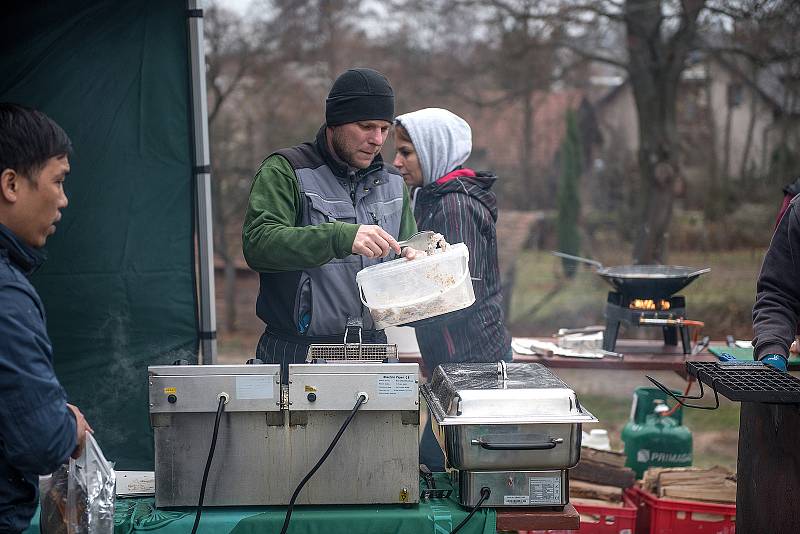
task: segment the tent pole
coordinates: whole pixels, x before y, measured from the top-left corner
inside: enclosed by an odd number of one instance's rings
[[[211,184],[211,173],[208,131],[204,39],[203,35],[202,0],[188,0],[189,47],[190,51],[192,97],[193,107],[193,130],[195,166],[193,170],[196,182],[196,197],[198,268],[200,289],[199,294],[199,309],[201,353],[200,364],[215,364],[217,355],[214,266]]]

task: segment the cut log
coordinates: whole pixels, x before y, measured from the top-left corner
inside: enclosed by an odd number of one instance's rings
[[[590,505],[608,507],[617,507],[621,508],[625,505],[621,502],[610,502],[602,500],[589,498],[576,498],[570,497],[570,503],[574,505]]]
[[[716,486],[680,485],[673,485],[661,488],[660,492],[662,497],[678,499],[704,501],[711,502],[732,503],[736,503],[736,484],[726,480],[724,484]]]
[[[625,467],[617,467],[606,464],[582,458],[578,464],[568,472],[571,480],[579,480],[622,488],[627,488],[634,485],[636,478],[635,473],[632,469]]]
[[[589,483],[589,482],[570,480],[570,498],[581,498],[596,499],[609,502],[621,502],[623,493],[622,489],[617,487]]]
[[[581,447],[581,460],[587,460],[622,468],[625,466],[626,457],[624,453],[616,451],[606,451],[595,449],[588,447]]]
[[[683,468],[651,468],[646,471],[643,478],[643,488],[659,497],[712,502],[736,502],[736,488],[735,475],[722,467],[716,466],[708,469],[687,467]]]
[[[717,466],[707,469],[696,469],[688,470],[684,469],[678,470],[665,470],[660,472],[658,479],[660,486],[665,486],[677,484],[684,485],[688,484],[701,485],[709,484],[714,481],[722,481],[731,476],[731,473],[722,467]]]

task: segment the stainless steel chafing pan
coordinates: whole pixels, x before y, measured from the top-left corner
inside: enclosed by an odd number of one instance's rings
[[[423,385],[420,390],[433,415],[432,426],[451,468],[463,470],[505,470],[566,469],[576,465],[580,457],[581,424],[598,420],[580,405],[574,391],[541,364],[501,363],[478,363],[444,364],[435,370],[430,384]]]

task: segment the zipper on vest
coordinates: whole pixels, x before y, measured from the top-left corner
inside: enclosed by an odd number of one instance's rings
[[[353,172],[348,173],[350,195],[354,208],[356,205],[356,188],[355,173]]]

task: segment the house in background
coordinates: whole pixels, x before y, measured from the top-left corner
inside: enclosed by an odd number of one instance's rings
[[[677,192],[689,207],[702,207],[702,197],[716,186],[770,180],[779,184],[791,181],[792,176],[769,176],[777,171],[772,162],[782,148],[794,153],[799,149],[800,103],[797,81],[782,75],[780,69],[774,66],[751,72],[743,61],[721,55],[708,54],[703,56],[696,55],[694,64],[684,71],[678,97],[677,126],[681,149],[682,181]],[[628,177],[637,172],[638,126],[636,109],[630,83],[626,81],[594,102],[598,124],[603,135],[602,148],[594,155],[595,169],[614,176],[622,183],[629,182]],[[607,190],[598,182],[600,190]]]

